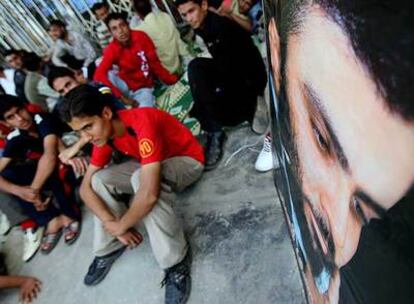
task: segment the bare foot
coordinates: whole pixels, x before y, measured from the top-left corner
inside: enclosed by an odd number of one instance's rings
[[[74,219],[70,218],[67,216],[62,214],[61,216],[60,214],[60,220],[63,227],[69,226],[71,223],[75,221]]]
[[[49,221],[49,222],[47,226],[47,230],[46,232],[47,234],[56,233],[62,228],[62,225],[60,216],[58,216]]]

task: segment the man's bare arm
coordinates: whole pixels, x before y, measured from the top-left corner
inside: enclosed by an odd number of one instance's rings
[[[0,288],[20,288],[20,301],[24,303],[31,303],[37,296],[41,289],[42,284],[38,279],[33,277],[19,276],[0,276]]]
[[[107,206],[105,202],[99,197],[92,187],[92,176],[102,168],[93,165],[89,165],[80,187],[80,195],[82,199],[87,206],[102,222],[114,220],[115,217]]]
[[[0,190],[4,192],[14,194],[16,195],[17,185],[14,184],[9,181],[1,176],[0,177]],[[1,173],[12,160],[11,158],[2,157],[1,159],[0,157],[0,171]]]
[[[0,177],[0,190],[5,192],[8,193],[12,193],[11,191],[13,190],[14,184],[5,179],[1,176]],[[2,172],[11,161],[13,159],[9,158],[3,157],[1,158],[0,159],[0,172]]]
[[[80,194],[82,199],[91,211],[101,220],[103,224],[112,222],[116,220],[116,218],[106,204],[97,194],[92,187],[92,178],[94,174],[100,170],[100,168],[92,165],[89,165],[86,173],[80,188]],[[142,236],[134,229],[128,229],[122,233],[115,235],[121,243],[131,248],[132,248],[140,244],[142,240]]]
[[[39,190],[41,189],[46,181],[50,176],[55,169],[57,164],[58,150],[59,140],[57,136],[53,134],[49,134],[44,138],[43,143],[44,151],[38,162],[35,176],[31,184],[31,188]]]
[[[160,190],[161,174],[161,162],[157,162],[143,165],[140,171],[140,185],[138,190],[135,194],[130,207],[121,219],[120,223],[122,230],[126,230],[132,227],[146,216],[152,210],[156,203],[158,199]]]
[[[59,151],[60,152],[59,157],[62,163],[67,164],[68,164],[69,160],[77,155],[84,146],[89,142],[90,142],[90,138],[85,136],[82,136],[78,141],[71,146],[67,147],[63,145],[63,147],[60,146]]]

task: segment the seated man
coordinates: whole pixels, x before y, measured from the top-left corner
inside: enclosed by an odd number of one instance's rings
[[[124,104],[118,99],[112,95],[112,90],[107,86],[97,82],[88,80],[80,73],[76,73],[72,70],[68,68],[62,67],[55,67],[51,69],[48,75],[48,85],[54,90],[63,98],[69,91],[78,86],[82,84],[88,84],[96,88],[103,94],[109,94],[116,109],[120,110],[125,108]],[[59,103],[63,103],[64,99],[61,98]]]
[[[55,43],[52,50],[52,63],[57,66],[62,66],[66,67],[74,62],[81,62],[84,69],[87,69],[88,78],[92,78],[95,70],[95,59],[97,58],[97,54],[91,43],[80,33],[72,31],[67,31],[65,23],[59,20],[52,20],[48,31],[50,36]]]
[[[56,67],[50,70],[48,77],[48,83],[53,89],[61,95],[61,99],[58,101],[57,108],[58,110],[65,101],[63,97],[72,89],[82,84],[88,84],[98,89],[102,94],[106,94],[106,97],[113,105],[117,110],[125,109],[125,105],[112,95],[111,88],[93,81],[89,81],[83,77],[81,73],[75,74],[75,72],[66,67]],[[89,142],[89,138],[81,137],[79,141],[70,147],[61,151],[58,158],[65,164],[70,164],[76,160],[72,158]],[[76,167],[83,168],[82,163],[78,160],[79,165]],[[83,170],[79,170],[79,174],[83,175]]]
[[[252,122],[254,115],[258,96],[263,94],[267,79],[265,67],[259,51],[255,46],[251,38],[250,34],[233,21],[209,11],[207,0],[177,0],[176,4],[183,17],[203,40],[207,46],[213,58],[197,58],[190,62],[188,70],[189,81],[194,101],[194,105],[191,114],[199,120],[203,130],[207,132],[206,155],[206,169],[210,170],[216,167],[222,155],[222,147],[225,139],[225,135],[222,129],[223,126],[234,126],[246,120]]]
[[[8,134],[5,147],[0,162],[0,190],[16,197],[22,210],[40,226],[47,226],[46,233],[41,248],[44,253],[48,253],[53,249],[60,237],[63,229],[65,242],[69,244],[73,243],[79,235],[79,225],[80,213],[76,205],[74,196],[68,180],[63,181],[60,176],[57,158],[58,152],[58,144],[61,127],[58,122],[52,115],[47,113],[31,114],[17,97],[9,95],[0,96],[0,120],[15,130]],[[59,206],[59,210],[50,202],[54,198]]]
[[[52,111],[56,103],[59,96],[47,83],[47,78],[41,74],[43,62],[42,62],[41,58],[34,53],[30,52],[23,55],[23,68],[27,74],[24,88],[26,97],[28,98],[29,102],[37,105],[41,107],[43,111]]]
[[[0,85],[4,91],[3,94],[7,94],[16,96],[16,89],[14,81],[14,76],[15,70],[13,69],[6,69],[2,66],[0,66]]]
[[[25,51],[21,50],[9,49],[4,52],[4,57],[10,68],[14,70],[13,79],[15,87],[15,94],[11,94],[18,96],[21,101],[27,102],[27,99],[24,90],[26,75],[22,68],[23,64],[22,58],[25,52]]]
[[[181,69],[181,61],[180,57],[189,56],[190,55],[185,44],[181,39],[180,34],[174,24],[170,15],[161,11],[152,12],[151,2],[148,0],[134,0],[133,5],[140,18],[143,20],[136,28],[131,28],[134,30],[140,30],[146,33],[154,43],[158,57],[165,68],[172,73],[178,73]]]
[[[86,85],[82,85],[70,91],[61,110],[62,119],[82,135],[91,137],[94,145],[91,162],[81,186],[80,194],[83,200],[96,216],[94,249],[95,258],[89,269],[84,281],[86,285],[94,285],[103,280],[113,263],[123,252],[126,246],[135,247],[141,242],[142,237],[133,227],[141,221],[146,227],[154,255],[161,268],[165,269],[166,303],[185,303],[190,291],[190,267],[189,246],[185,239],[183,231],[171,207],[171,201],[174,196],[173,191],[180,191],[192,184],[200,178],[204,167],[204,159],[202,147],[188,129],[167,113],[156,109],[148,108],[140,108],[115,112],[96,89]],[[115,149],[135,159],[118,165],[108,165]],[[128,208],[122,200],[122,194],[134,194]]]
[[[25,262],[29,261],[36,253],[40,246],[44,231],[44,227],[38,227],[35,221],[32,220],[27,216],[19,205],[17,199],[13,196],[7,193],[0,191],[0,215],[1,230],[0,234],[7,234],[13,226],[19,225],[23,233],[23,247],[22,260]],[[8,127],[0,120],[0,157],[3,153],[7,136],[12,130]]]
[[[63,97],[72,89],[77,86],[81,84],[85,84],[89,82],[84,76],[81,71],[72,69],[67,67],[53,67],[50,71],[48,75],[48,85],[54,90],[62,97]],[[59,103],[64,102],[64,98],[60,98]]]
[[[105,21],[114,39],[104,51],[103,58],[95,73],[95,80],[109,86],[112,90],[115,96],[121,99],[127,105],[130,98],[134,100],[142,107],[154,107],[155,101],[153,94],[154,76],[156,76],[162,81],[167,84],[173,84],[179,80],[177,76],[172,74],[165,69],[161,64],[156,53],[154,45],[150,38],[143,31],[130,31],[126,18],[123,14],[115,13],[111,13]],[[119,67],[119,73],[110,72],[114,64]]]
[[[110,8],[107,2],[103,1],[104,2],[98,2],[93,5],[91,9],[95,16],[98,21],[98,22],[94,27],[93,29],[97,38],[97,40],[102,50],[106,48],[112,40],[112,36],[108,29],[108,28],[104,21],[108,16],[110,13]]]
[[[229,1],[223,1],[219,8],[215,9],[214,7],[209,7],[210,11],[220,15],[228,18],[234,21],[247,31],[252,32],[253,29],[252,20],[250,19],[249,12],[252,7],[254,3],[253,0],[231,0]]]
[[[237,0],[240,2],[244,2],[243,6],[245,7],[240,9],[240,12],[248,16],[252,23],[252,33],[255,35],[259,35],[260,38],[262,32],[260,29],[263,29],[264,25],[263,10],[261,1],[253,0],[254,1],[248,0]],[[249,2],[250,4],[251,2],[250,7],[249,6]]]

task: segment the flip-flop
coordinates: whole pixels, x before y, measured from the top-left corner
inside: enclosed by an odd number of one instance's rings
[[[64,238],[66,244],[70,245],[74,243],[78,238],[80,234],[81,227],[81,223],[78,221],[73,221],[73,222],[63,228]]]
[[[58,242],[62,234],[62,230],[60,229],[59,231],[55,233],[51,233],[45,234],[42,240],[41,247],[41,252],[45,254],[48,254],[54,249]],[[47,249],[42,248],[47,244]]]

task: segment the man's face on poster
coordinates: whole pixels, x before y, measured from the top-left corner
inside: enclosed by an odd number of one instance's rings
[[[328,264],[330,290],[334,284],[338,290],[339,282],[338,269],[348,263],[356,251],[363,225],[373,218],[379,217],[398,201],[412,186],[414,178],[414,125],[404,121],[398,114],[390,112],[385,101],[379,92],[367,69],[355,54],[347,36],[341,28],[329,18],[323,10],[315,6],[309,9],[299,31],[288,35],[284,80],[295,149],[294,154],[295,163],[304,198],[303,209],[307,223],[302,223],[309,232],[312,239],[305,251],[320,252]],[[280,64],[273,57],[279,53],[278,41],[274,39],[274,21],[269,26],[269,33],[274,79],[278,79]],[[330,300],[337,302],[338,291],[329,292]],[[308,266],[312,272],[312,262],[310,258]],[[313,278],[317,279],[318,274],[313,273]]]

